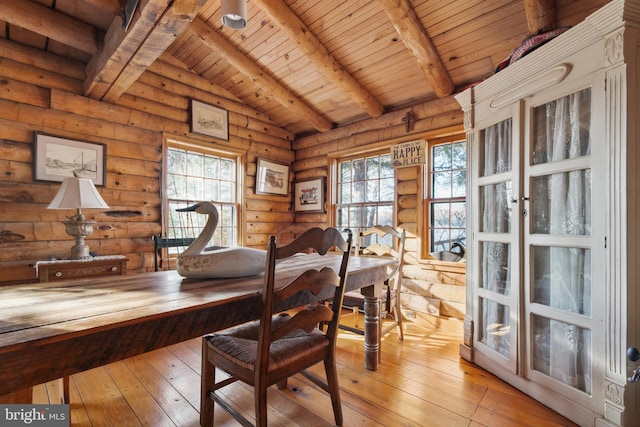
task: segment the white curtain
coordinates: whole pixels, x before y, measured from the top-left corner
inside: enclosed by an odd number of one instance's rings
[[[480,170],[481,176],[489,176],[510,171],[512,166],[511,151],[512,127],[511,118],[483,130],[482,147],[482,156]],[[510,233],[511,228],[511,215],[510,204],[512,198],[511,181],[504,181],[498,183],[486,185],[480,188],[481,214],[482,220],[481,231],[495,233]],[[482,287],[498,294],[508,295],[510,291],[510,249],[507,243],[485,241],[481,243],[482,259]],[[482,335],[481,339],[485,344],[505,357],[510,358],[510,308],[489,299],[482,299]]]
[[[535,178],[534,183],[534,209],[540,222],[533,225],[534,232],[547,233],[553,236],[579,236],[591,234],[591,174],[589,169],[578,169]],[[551,246],[534,251],[532,262],[536,277],[534,288],[537,302],[548,304],[552,308],[571,313],[589,315],[591,304],[591,265],[590,250],[586,248]],[[590,331],[568,323],[537,316],[534,322],[535,334],[534,368],[566,384],[587,392],[591,392],[590,357]],[[544,117],[546,156],[541,162],[559,162],[587,155],[591,152],[589,128],[590,92],[588,89],[546,104],[540,111]]]

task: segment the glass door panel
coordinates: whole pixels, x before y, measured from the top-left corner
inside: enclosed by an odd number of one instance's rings
[[[552,101],[533,109],[532,125],[533,131],[533,146],[531,163],[535,165],[550,162],[555,162],[577,157],[588,156],[591,152],[591,139],[590,135],[591,119],[591,88],[587,88]]]
[[[499,294],[508,296],[510,294],[511,282],[511,245],[508,243],[492,242],[481,242],[480,249],[480,256],[481,264],[480,264],[482,279],[481,277],[480,287]]]
[[[480,176],[488,176],[510,171],[512,170],[512,119],[510,118],[481,130],[480,135],[479,166]]]
[[[525,207],[529,211],[523,228],[525,279],[524,322],[528,345],[526,371],[528,377],[574,399],[587,401],[593,392],[591,362],[594,355],[594,329],[599,323],[592,318],[595,308],[593,283],[601,283],[603,273],[592,265],[603,257],[602,248],[593,245],[592,230],[595,222],[602,221],[602,214],[594,209],[593,194],[595,190],[592,177],[600,165],[594,162],[604,162],[604,152],[595,157],[600,145],[592,145],[592,88],[582,86],[558,98],[558,90],[540,95],[531,100],[530,118],[531,130],[525,149],[529,156],[522,181],[527,184],[523,193],[530,198]]]
[[[531,178],[532,194],[531,203],[532,225],[532,233],[539,234],[570,235],[591,235],[591,207],[592,203],[591,196],[591,169],[581,169],[565,172],[561,172]]]
[[[591,250],[587,248],[536,246],[532,246],[532,273],[533,277],[532,302],[563,311],[587,316],[591,315]]]
[[[480,127],[477,146],[473,148],[479,163],[473,171],[474,190],[478,202],[474,204],[474,222],[477,228],[477,234],[474,244],[474,252],[477,260],[475,272],[476,293],[478,302],[475,315],[478,326],[474,345],[483,346],[490,351],[486,352],[491,359],[511,370],[516,371],[518,343],[517,325],[519,291],[512,288],[512,283],[519,283],[519,246],[517,242],[520,224],[515,202],[517,198],[519,181],[517,177],[518,167],[514,168],[514,159],[519,159],[519,136],[514,134],[514,123],[519,123],[519,105],[502,113],[511,115],[496,123],[491,123],[485,127]]]
[[[480,196],[479,198],[480,210],[482,214],[482,221],[479,226],[481,232],[504,233],[511,233],[511,208],[513,197],[511,181],[497,183],[484,185],[479,188]]]
[[[480,320],[479,325],[480,334],[479,338],[480,342],[507,359],[511,358],[511,337],[510,310],[509,306],[498,303],[489,299],[480,298]]]
[[[533,315],[534,338],[533,345],[533,369],[563,383],[586,393],[591,393],[591,333],[589,329],[541,316]]]

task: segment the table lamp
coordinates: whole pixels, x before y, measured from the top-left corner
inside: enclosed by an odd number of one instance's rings
[[[64,178],[61,186],[56,195],[49,205],[47,209],[77,209],[76,215],[69,217],[67,221],[61,221],[65,224],[67,234],[71,236],[75,237],[76,243],[71,249],[71,254],[70,259],[83,259],[90,258],[89,248],[84,241],[85,237],[91,234],[96,221],[86,220],[80,209],[84,208],[99,209],[108,209],[109,207],[99,194],[91,179],[75,177]]]

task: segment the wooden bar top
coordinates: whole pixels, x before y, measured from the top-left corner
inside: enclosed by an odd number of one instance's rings
[[[0,395],[197,337],[210,332],[257,319],[260,311],[260,293],[263,283],[262,275],[243,278],[225,279],[185,279],[172,270],[131,275],[69,280],[50,283],[0,286]],[[346,290],[361,289],[364,295],[377,296],[391,261],[382,259],[351,257]],[[277,265],[277,280],[283,284],[313,264],[319,266],[339,264],[341,257],[333,256],[301,255]]]

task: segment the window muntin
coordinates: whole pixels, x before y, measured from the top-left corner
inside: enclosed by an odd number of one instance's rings
[[[449,251],[454,243],[460,243],[466,246],[466,141],[460,141],[434,144],[430,148],[430,160],[428,178],[428,184],[429,193],[427,197],[428,201],[429,223],[429,252]]]
[[[214,202],[219,212],[219,220],[215,232],[209,245],[224,246],[237,246],[239,238],[238,233],[237,191],[236,179],[238,165],[236,159],[206,150],[199,150],[191,145],[187,148],[175,145],[167,148],[166,187],[167,214],[165,219],[166,235],[170,238],[182,238],[197,237],[206,223],[208,216],[192,212],[178,212],[177,209],[188,207],[200,201],[209,201]]]
[[[336,193],[337,197],[336,210],[336,225],[338,229],[350,228],[355,235],[364,230],[376,224],[385,225],[394,225],[393,218],[395,194],[395,174],[391,164],[391,155],[387,153],[339,160],[337,166]]]

